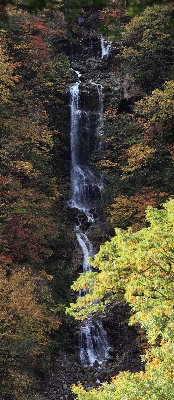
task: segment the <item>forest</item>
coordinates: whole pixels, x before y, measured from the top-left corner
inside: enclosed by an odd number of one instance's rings
[[[170,1],[72,0],[14,0],[0,2],[0,117],[1,121],[0,174],[0,191],[1,197],[0,220],[1,241],[0,248],[0,400],[51,400],[56,399],[99,400],[173,400],[173,353],[174,313],[173,309],[174,277],[174,164],[174,21],[174,4]],[[85,274],[81,273],[82,256],[77,248],[75,228],[77,216],[69,204],[71,188],[71,164],[69,87],[76,80],[74,72],[80,66],[84,81],[95,78],[103,88],[104,103],[102,113],[103,146],[101,151],[94,149],[91,154],[90,165],[103,176],[102,206],[95,208],[98,218],[91,231],[91,240],[96,250],[95,256],[90,258],[92,269]],[[129,329],[134,329],[136,334],[143,337],[143,349],[139,350],[143,365],[142,370],[130,371],[128,364],[111,376],[106,377],[104,384],[96,385],[93,381],[92,373],[84,372],[84,379],[73,379],[66,397],[44,395],[42,388],[52,372],[53,361],[62,353],[76,366],[77,361],[75,353],[76,334],[80,322],[92,315],[109,317],[110,308],[117,306],[127,310],[124,319]],[[95,63],[94,56],[89,57],[89,47],[96,54],[101,34],[111,43],[112,49],[108,57]],[[83,288],[87,293],[79,298],[78,293]]]

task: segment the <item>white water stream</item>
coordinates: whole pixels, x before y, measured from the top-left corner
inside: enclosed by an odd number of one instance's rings
[[[102,37],[101,38],[101,45],[102,57],[102,59],[105,55],[107,58],[111,50],[111,42],[106,41],[106,39]]]
[[[77,240],[83,254],[83,273],[91,269],[90,265],[88,261],[88,257],[93,257],[94,253],[92,244],[88,237],[91,226],[96,223],[92,212],[92,208],[93,203],[101,201],[101,195],[102,181],[101,177],[97,177],[90,167],[88,162],[92,152],[97,142],[100,147],[103,128],[103,103],[102,86],[92,82],[87,83],[87,89],[90,93],[90,88],[96,91],[95,96],[98,100],[94,112],[85,105],[85,109],[80,106],[81,102],[81,94],[84,89],[84,83],[82,86],[79,80],[70,86],[71,126],[71,191],[70,206],[77,209],[79,224],[75,227]],[[79,334],[79,356],[82,364],[86,367],[92,365],[97,361],[100,365],[108,356],[109,344],[106,333],[101,322],[88,318],[81,326]],[[90,226],[85,232],[82,226],[85,218]],[[82,289],[78,295],[82,296],[85,294]]]

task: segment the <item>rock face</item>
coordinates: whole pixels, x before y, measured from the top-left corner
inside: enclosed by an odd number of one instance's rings
[[[70,57],[71,67],[74,71],[78,70],[81,74],[80,80],[84,82],[92,80],[99,84],[102,84],[107,95],[107,102],[112,96],[112,102],[114,102],[115,106],[119,106],[120,100],[133,98],[142,96],[141,89],[136,84],[129,73],[125,76],[122,74],[116,62],[115,57],[117,50],[109,46],[112,50],[105,55],[102,50],[103,46],[108,46],[108,44],[102,37],[100,32],[97,27],[99,20],[98,12],[94,10],[84,13],[82,18],[77,19],[76,23],[73,27],[71,32],[72,42],[70,45]],[[72,77],[75,76],[72,70]]]
[[[144,349],[146,345],[146,340],[144,331],[139,329],[139,332],[133,327],[128,326],[129,312],[129,307],[125,304],[121,302],[121,303],[110,305],[106,318],[104,322],[104,326],[106,329],[111,339],[112,345],[110,349],[110,365],[107,371],[107,378],[109,381],[111,377],[118,374],[121,370],[122,371],[128,370],[132,372],[136,372],[140,371],[144,369],[144,365],[141,359],[140,354],[144,354]]]
[[[78,363],[74,361],[70,361],[65,354],[61,353],[56,357],[54,359],[51,366],[51,372],[47,380],[41,386],[40,392],[42,396],[43,400],[72,400],[76,397],[72,394],[71,387],[73,384],[83,380],[83,369]]]
[[[136,98],[142,95],[139,88],[135,84],[129,76],[122,76],[117,65],[115,65],[115,56],[113,51],[104,56],[102,54],[102,49],[101,34],[96,28],[98,21],[98,13],[93,10],[78,18],[76,22],[72,27],[70,34],[72,41],[66,42],[65,50],[69,54],[71,69],[71,83],[76,82],[79,78],[80,102],[80,107],[92,114],[98,102],[98,92],[95,85],[102,85],[104,97],[103,111],[111,104],[118,108],[125,107]],[[89,370],[85,369],[79,364],[78,359],[72,360],[62,353],[53,358],[50,375],[47,380],[42,386],[41,391],[44,400],[66,399],[71,400],[75,398],[71,391],[72,384],[80,382],[87,388],[95,386],[104,381],[109,380],[120,371],[129,370],[133,372],[142,370],[143,368],[139,354],[142,354],[143,340],[145,339],[138,338],[135,330],[128,327],[125,321],[125,316],[129,311],[121,304],[110,309],[103,323],[110,339],[111,344],[108,360],[99,367],[96,362]],[[95,252],[97,252],[101,243],[107,241],[110,234],[105,219],[102,219],[102,210],[97,210],[96,221],[90,233],[90,239],[94,246]],[[71,270],[75,273],[82,270],[83,256],[80,247],[75,243],[71,261]],[[70,209],[68,215],[76,226],[76,210]],[[88,222],[83,214],[81,224],[85,231],[86,230]]]
[[[71,38],[69,57],[72,70],[71,73],[72,83],[79,81],[79,109],[83,111],[82,116],[79,123],[83,125],[81,129],[83,133],[80,137],[79,142],[79,146],[85,149],[85,146],[80,146],[80,141],[85,140],[85,132],[83,127],[86,123],[87,116],[90,116],[90,135],[88,131],[88,140],[90,147],[88,150],[88,155],[93,152],[96,146],[96,127],[97,121],[100,104],[101,86],[102,88],[102,97],[109,99],[113,94],[113,87],[115,87],[114,96],[119,98],[119,102],[122,95],[121,92],[121,86],[118,86],[115,82],[113,85],[113,79],[108,77],[110,69],[111,58],[109,54],[106,56],[102,57],[101,35],[98,29],[96,28],[99,20],[97,11],[92,10],[79,17],[76,22],[71,28],[70,34]],[[81,270],[83,258],[79,246],[75,245],[74,252],[72,259],[72,270],[75,271]],[[91,229],[91,237],[93,237],[93,242],[95,250],[98,251],[100,243],[105,240],[105,237],[100,241],[101,236],[104,236],[101,228],[96,230],[96,223],[95,226],[95,231],[93,234]],[[83,151],[80,156],[80,163],[83,167],[83,162],[86,162],[87,151]],[[81,222],[85,230],[87,222],[84,215],[84,221]],[[95,234],[98,230],[99,237]],[[95,198],[96,196],[96,185],[95,187]],[[90,192],[91,202],[92,200],[92,196]]]
[[[95,150],[96,133],[95,128],[97,111],[103,113],[111,104],[121,112],[125,110],[133,100],[142,95],[139,88],[135,84],[131,77],[127,76],[122,76],[115,61],[115,51],[111,49],[111,45],[104,41],[97,27],[99,21],[98,12],[93,10],[86,12],[78,18],[71,28],[70,34],[72,41],[70,44],[70,63],[72,70],[72,83],[78,81],[78,112],[83,116],[77,121],[81,130],[78,140],[77,146],[81,148],[81,155],[78,155],[80,165],[88,163],[87,157]],[[98,210],[98,204],[93,203],[94,208],[98,214],[94,224],[90,228],[89,238],[93,245],[96,253],[101,243],[107,240],[107,229],[105,221],[102,221],[102,210]],[[76,244],[72,260],[72,267],[73,271],[82,271],[82,263],[83,259],[81,249]],[[91,121],[89,139],[90,149],[82,145],[81,141],[86,140],[84,135],[83,126],[86,122],[86,115]],[[85,232],[87,228],[87,221],[84,216],[80,222],[80,227]],[[120,362],[120,355],[118,364],[122,370],[126,367],[123,358]],[[100,97],[102,92],[102,106],[99,111]],[[114,361],[113,351],[109,361]],[[131,362],[128,368],[133,368]],[[137,370],[142,367],[138,364]],[[115,368],[118,372],[119,367]],[[108,51],[103,50],[108,49]]]
[[[119,371],[130,370],[131,372],[135,372],[145,369],[140,357],[143,352],[143,349],[146,344],[144,331],[142,331],[137,334],[134,328],[127,326],[127,319],[129,315],[129,311],[128,307],[121,303],[110,307],[108,311],[107,318],[104,322],[104,325],[110,338],[112,344],[109,351],[109,359],[100,366],[96,362],[91,368],[83,368],[77,360],[74,355],[69,356],[60,351],[58,355],[54,357],[51,366],[51,372],[46,381],[41,386],[40,393],[42,396],[42,400],[74,400],[75,398],[71,390],[71,386],[74,384],[82,383],[86,389],[93,387],[97,387],[105,381],[109,382],[114,375],[118,375]]]

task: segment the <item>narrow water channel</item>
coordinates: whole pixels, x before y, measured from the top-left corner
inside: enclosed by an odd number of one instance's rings
[[[75,228],[77,240],[83,254],[83,274],[91,268],[87,257],[93,257],[94,253],[92,244],[89,238],[89,233],[94,223],[95,225],[95,219],[93,214],[94,204],[101,202],[101,190],[103,186],[101,176],[96,176],[89,163],[92,152],[97,147],[101,146],[102,135],[103,101],[102,86],[90,81],[82,84],[80,80],[80,74],[77,72],[77,82],[71,85],[70,90],[71,126],[71,191],[70,206],[77,209],[77,219],[79,222]],[[95,321],[89,318],[81,325],[79,333],[79,356],[82,364],[87,367],[92,365],[97,361],[100,365],[108,356],[109,342],[101,321]],[[95,109],[92,109],[89,101],[84,102],[86,97],[87,101],[91,96],[95,96]],[[88,227],[84,232],[83,222],[85,218],[88,223]],[[85,293],[81,290],[79,294],[82,297]]]

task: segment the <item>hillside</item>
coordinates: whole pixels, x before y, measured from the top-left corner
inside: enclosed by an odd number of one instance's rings
[[[112,344],[109,365],[103,365],[102,371],[95,366],[88,371],[80,364],[77,352],[77,334],[80,324],[65,310],[78,298],[70,286],[82,271],[83,253],[77,241],[75,228],[79,220],[78,210],[69,203],[72,193],[72,121],[70,87],[78,81],[80,95],[77,111],[91,118],[89,144],[86,138],[85,118],[78,121],[83,135],[80,142],[81,162],[85,160],[89,148],[88,166],[91,178],[95,177],[94,190],[90,188],[91,207],[95,222],[90,228],[85,214],[82,209],[80,225],[83,233],[89,228],[89,239],[96,254],[104,243],[114,238],[116,226],[126,232],[129,226],[134,234],[149,226],[146,220],[146,210],[149,205],[160,210],[165,202],[174,197],[173,161],[174,155],[173,132],[174,102],[174,36],[171,15],[173,8],[172,2],[145,8],[144,12],[130,18],[129,11],[114,0],[102,6],[84,6],[80,14],[67,21],[60,5],[31,14],[11,4],[3,11],[0,26],[1,48],[0,68],[1,168],[0,174],[1,192],[1,246],[0,261],[1,312],[0,390],[2,400],[33,400],[72,399],[77,398],[71,391],[70,386],[81,381],[88,389],[96,385],[96,379],[109,380],[121,371],[139,372],[144,370],[144,363],[139,356],[149,348],[144,327],[140,324],[129,328],[127,323],[131,310],[120,292],[118,298],[101,318]],[[94,399],[81,391],[78,398]],[[98,177],[102,177],[102,184],[95,183]],[[104,55],[102,46],[109,49]],[[95,129],[99,121],[100,133]]]

